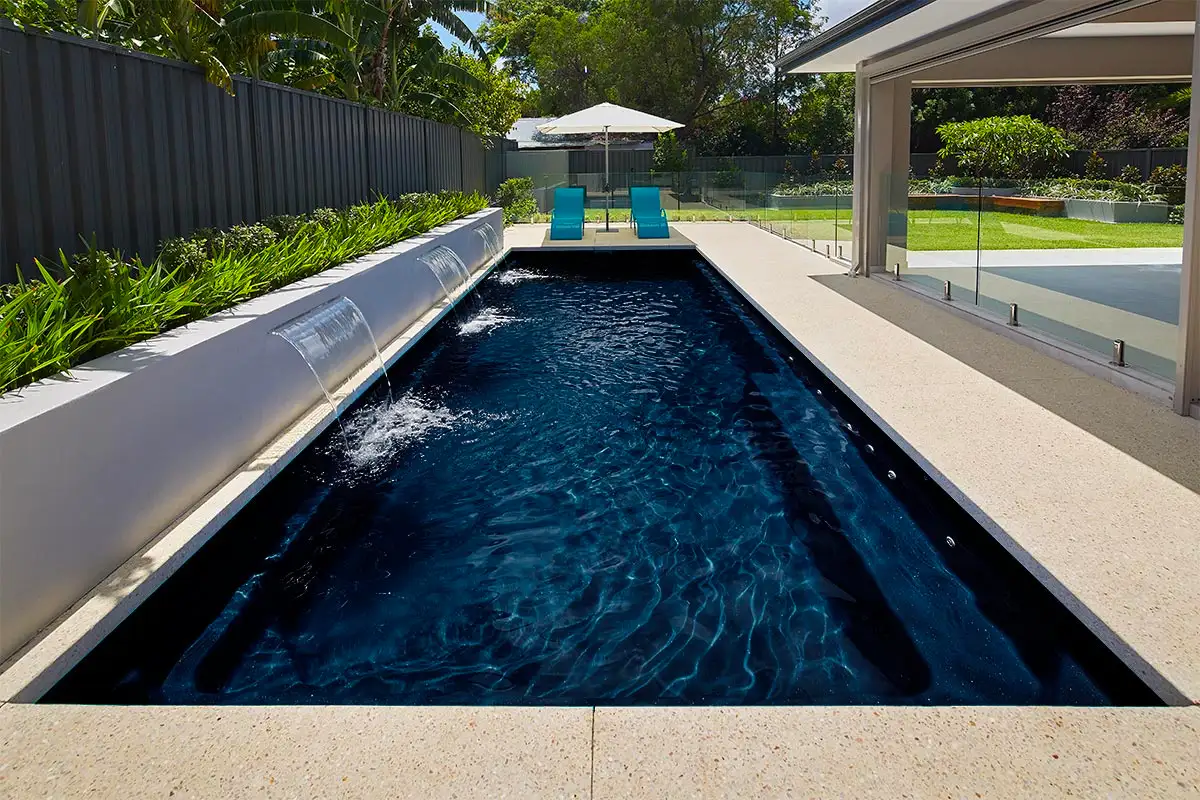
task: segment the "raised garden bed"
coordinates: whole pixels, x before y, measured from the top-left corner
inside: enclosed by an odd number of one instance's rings
[[[982,210],[1023,214],[1047,217],[1063,217],[1113,223],[1164,223],[1168,221],[1169,207],[1166,203],[1061,198],[1021,197],[996,195],[980,197],[974,194],[914,194],[909,196],[909,209],[916,211],[976,211],[982,202]]]
[[[977,210],[982,200],[982,210],[1029,214],[1037,216],[1058,217],[1065,216],[1063,199],[998,196],[986,196],[954,194],[920,194],[909,196],[909,208],[913,210],[937,210],[954,211]]]
[[[1076,219],[1083,219],[1111,223],[1168,223],[1170,207],[1167,203],[1151,202],[1117,201],[1085,199],[1065,199],[1065,216]]]
[[[852,207],[852,195],[787,195],[771,193],[768,197],[768,207],[774,209],[810,209],[847,210]]]
[[[1017,195],[1022,191],[1020,187],[1001,187],[987,186],[979,187],[964,185],[952,185],[948,193],[958,195],[971,195],[987,197],[1005,197]]]
[[[323,397],[306,362],[272,330],[289,320],[341,295],[355,302],[382,347],[444,298],[443,287],[419,257],[440,245],[452,248],[472,272],[490,256],[478,230],[485,222],[502,231],[502,210],[489,208],[242,303],[230,309],[148,339],[73,368],[71,377],[56,376],[0,397],[0,548],[0,659],[8,655],[107,576]]]

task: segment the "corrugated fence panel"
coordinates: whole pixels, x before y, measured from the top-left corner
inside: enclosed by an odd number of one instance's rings
[[[3,70],[0,87],[0,176],[0,222],[3,226],[0,232],[0,279],[11,280],[15,277],[11,266],[22,254],[40,251],[43,236],[40,213],[37,209],[40,200],[33,140],[31,94],[26,88],[28,84],[29,39],[10,29],[0,28],[0,66]],[[15,119],[25,120],[27,124],[13,125]]]
[[[0,92],[4,110],[0,117],[0,260],[0,280],[14,280],[17,262],[30,275],[35,257],[57,264],[56,251],[76,252],[93,235],[100,246],[152,257],[160,240],[206,225],[226,226],[242,216],[245,198],[232,181],[245,182],[236,159],[237,136],[233,135],[235,100],[209,84],[190,66],[59,36],[30,35],[0,24]]]
[[[207,83],[197,67],[67,36],[25,33],[0,20],[0,283],[16,279],[15,263],[30,275],[35,257],[56,265],[56,251],[75,252],[93,235],[100,246],[152,259],[162,240],[204,227],[224,228],[282,213],[302,213],[321,206],[344,207],[374,196],[443,189],[491,192],[504,178],[504,142],[488,142],[452,126],[240,77],[234,79],[234,96]]]
[[[483,193],[487,192],[485,169],[485,147],[481,139],[472,133],[463,131],[462,136],[462,187],[464,191],[475,191]]]
[[[631,172],[639,173],[650,171],[653,151],[647,150],[613,150],[610,145],[609,156],[609,169],[611,176]],[[569,158],[569,168],[571,173],[605,173],[605,155],[602,146],[595,149],[571,151]]]
[[[510,149],[515,147],[515,142],[505,139],[494,139],[485,149],[485,182],[486,190],[490,195],[507,177],[507,153]]]

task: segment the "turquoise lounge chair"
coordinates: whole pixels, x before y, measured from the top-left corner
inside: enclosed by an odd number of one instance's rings
[[[652,238],[670,238],[670,233],[666,215],[660,205],[660,192],[658,187],[630,187],[631,215],[639,239]]]
[[[555,189],[554,202],[551,221],[550,239],[565,240],[569,239],[578,240],[583,238],[584,223],[585,189],[581,187],[565,187]]]

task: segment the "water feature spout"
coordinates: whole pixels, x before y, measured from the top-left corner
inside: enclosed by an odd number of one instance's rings
[[[483,223],[474,229],[476,233],[483,240],[484,248],[485,261],[489,261],[499,255],[502,249],[500,237],[491,223]]]
[[[314,376],[335,416],[338,410],[331,394],[338,379],[345,376],[346,366],[359,364],[368,341],[380,366],[390,397],[391,386],[377,341],[361,309],[348,297],[340,296],[291,319],[270,332],[286,340],[299,353]]]
[[[466,266],[454,250],[444,246],[438,246],[419,258],[431,271],[441,286],[445,294],[447,302],[452,303],[456,302],[451,294],[456,284],[460,288],[459,301],[466,292],[466,286],[470,278],[470,273]]]

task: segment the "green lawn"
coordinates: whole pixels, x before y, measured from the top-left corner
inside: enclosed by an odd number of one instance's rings
[[[910,250],[973,250],[979,243],[986,250],[1145,247],[1182,247],[1183,225],[1138,223],[1114,224],[1066,218],[1056,218],[999,212],[983,212],[982,217],[982,237],[977,232],[979,214],[971,211],[910,211],[908,215],[908,246]],[[776,223],[786,229],[792,238],[822,241],[850,241],[851,231],[848,209],[830,210],[733,209],[689,208],[678,210],[667,208],[667,216],[672,221],[754,219]],[[611,209],[611,222],[628,222],[629,209]],[[587,222],[604,222],[604,209],[587,209]],[[549,215],[538,215],[534,221],[549,222]]]
[[[974,250],[977,244],[986,250],[1142,247],[1181,247],[1183,238],[1183,225],[1144,223],[1114,224],[1067,218],[1044,217],[998,212],[983,212],[982,217],[982,233],[977,232],[979,214],[969,211],[910,211],[908,218],[908,244],[910,250]]]

